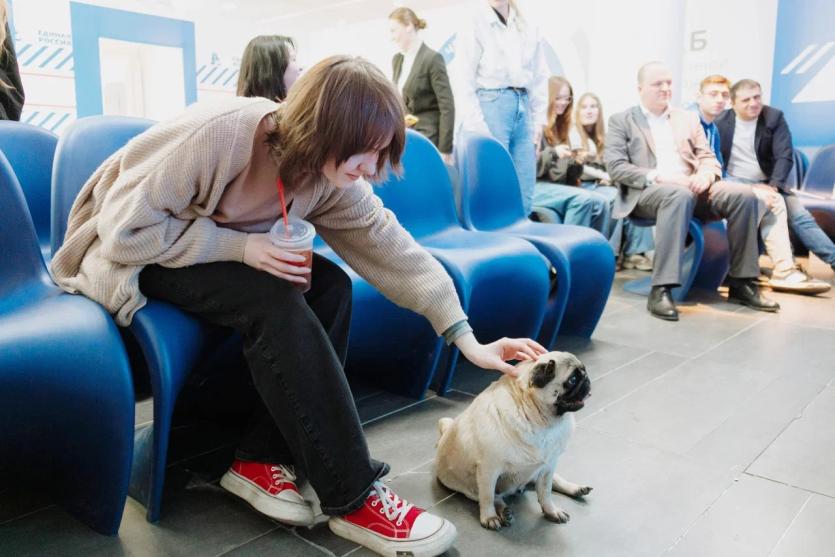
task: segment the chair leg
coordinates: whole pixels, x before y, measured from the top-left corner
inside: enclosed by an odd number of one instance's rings
[[[672,289],[672,296],[675,301],[681,301],[685,300],[697,274],[700,266],[704,250],[704,238],[699,220],[691,219],[688,228],[688,234],[692,242],[685,248],[682,259],[682,284]],[[639,295],[648,296],[652,286],[652,281],[651,277],[640,278],[624,283],[624,290]]]
[[[704,238],[704,252],[696,275],[693,282],[692,287],[715,292],[723,282],[730,268],[730,255],[725,222],[721,220],[711,222],[702,226],[702,231]]]

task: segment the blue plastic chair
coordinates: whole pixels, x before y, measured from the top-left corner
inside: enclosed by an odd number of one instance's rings
[[[548,298],[549,283],[548,263],[535,248],[523,240],[502,234],[467,230],[461,226],[456,213],[454,193],[447,168],[435,146],[419,133],[409,130],[403,159],[404,173],[401,179],[394,176],[375,190],[386,207],[393,211],[404,228],[441,263],[452,278],[474,333],[481,342],[490,342],[502,337],[535,337],[541,327]],[[458,352],[455,348],[448,356],[444,369],[440,372],[436,387],[440,394],[446,393],[453,376]]]
[[[42,128],[14,121],[0,121],[0,150],[5,156],[13,169],[22,188],[34,225],[42,255],[48,261],[50,253],[50,198],[52,167],[54,153],[58,139],[56,135]]]
[[[809,164],[808,157],[801,151],[795,148],[793,151],[793,165],[786,181],[786,188],[793,190],[800,190],[802,186]]]
[[[730,268],[730,260],[726,226],[723,220],[715,221],[704,224],[698,218],[692,218],[689,223],[688,232],[690,242],[685,248],[682,258],[682,284],[672,289],[671,293],[674,300],[679,302],[684,301],[692,288],[714,291],[721,285]],[[645,296],[649,295],[652,285],[650,276],[625,282],[624,289],[629,292]],[[637,226],[654,226],[655,220],[629,217],[631,222]]]
[[[153,399],[154,417],[153,424],[136,431],[133,468],[129,495],[147,507],[147,521],[154,522],[159,521],[172,416],[177,398],[188,376],[198,365],[202,358],[231,334],[228,330],[206,324],[171,305],[157,300],[149,300],[146,306],[136,313],[129,328],[130,334],[135,338],[144,358],[150,378]],[[148,120],[115,116],[95,116],[77,120],[67,128],[59,141],[55,157],[53,180],[52,248],[54,254],[63,242],[71,206],[81,187],[106,158],[154,123]]]
[[[108,535],[117,534],[127,495],[132,456],[135,405],[130,367],[118,330],[103,308],[84,297],[64,293],[52,283],[43,263],[34,227],[20,186],[6,157],[0,153],[0,206],[4,209],[0,223],[0,351],[0,469],[11,478],[33,477],[70,513],[95,530]]]
[[[509,153],[497,140],[485,136],[473,134],[462,137],[459,142],[456,156],[461,174],[460,216],[464,226],[472,230],[495,231],[524,239],[533,244],[549,261],[556,271],[556,285],[549,300],[543,325],[538,336],[540,343],[552,347],[558,334],[585,337],[590,337],[604,309],[613,280],[615,259],[611,247],[601,234],[590,228],[561,224],[536,223],[529,220],[524,212],[518,178]]]
[[[816,155],[807,170],[803,183],[803,188],[798,194],[805,208],[810,211],[819,225],[834,242],[835,240],[835,195],[833,191],[835,184],[835,144],[822,148]]]

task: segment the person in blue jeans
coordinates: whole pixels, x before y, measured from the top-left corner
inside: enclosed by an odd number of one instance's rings
[[[573,111],[573,90],[569,82],[561,76],[552,76],[549,80],[549,97],[548,124],[544,129],[538,159],[538,180],[534,194],[534,207],[543,208],[556,212],[562,223],[593,227],[609,238],[613,251],[618,255],[624,248],[625,254],[622,263],[625,267],[651,271],[651,262],[642,254],[654,248],[651,228],[637,227],[621,220],[611,221],[611,209],[618,191],[611,184],[602,161],[605,133],[601,102],[592,92],[582,95]]]
[[[524,19],[513,0],[479,0],[471,24],[459,34],[456,44],[456,57],[460,60],[455,95],[459,100],[463,130],[490,135],[500,142],[511,154],[519,180],[525,215],[530,214],[535,181],[536,159],[535,147],[539,142],[539,134],[546,117],[546,90],[547,72],[540,34],[533,21]]]
[[[721,150],[724,161],[724,169],[729,179],[762,185],[771,189],[783,197],[788,215],[788,223],[791,229],[808,249],[835,270],[835,244],[820,227],[799,199],[787,186],[787,178],[793,167],[793,149],[791,135],[788,125],[781,111],[762,102],[761,87],[757,81],[744,79],[735,83],[730,89],[732,108],[715,119],[721,139]]]
[[[591,227],[608,236],[610,213],[607,199],[588,188],[578,187],[583,177],[584,166],[573,151],[569,136],[572,127],[573,91],[569,82],[561,76],[551,76],[548,81],[548,100],[547,123],[543,129],[537,159],[537,179],[533,199],[533,206],[555,211],[562,223]]]

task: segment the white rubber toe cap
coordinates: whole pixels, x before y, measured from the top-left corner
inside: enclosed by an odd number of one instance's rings
[[[443,528],[445,522],[445,519],[424,511],[417,518],[411,528],[409,538],[411,540],[423,539],[432,536]]]

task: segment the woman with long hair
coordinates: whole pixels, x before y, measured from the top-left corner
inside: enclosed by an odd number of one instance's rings
[[[534,24],[523,16],[513,0],[479,0],[471,26],[460,33],[456,43],[456,55],[459,74],[456,96],[460,98],[459,108],[463,112],[462,123],[465,130],[492,136],[508,150],[513,160],[519,179],[525,215],[530,213],[536,176],[536,146],[539,142],[540,131],[546,120],[547,100],[547,70],[540,33]]]
[[[195,103],[174,119],[154,125],[106,160],[82,188],[71,210],[65,242],[52,261],[53,276],[62,288],[88,296],[105,306],[121,325],[127,325],[149,297],[169,302],[199,319],[237,330],[260,402],[253,420],[221,485],[272,518],[288,524],[312,525],[314,511],[298,492],[294,466],[300,467],[315,491],[334,533],[382,554],[440,554],[451,546],[457,534],[452,524],[401,499],[381,480],[390,467],[371,458],[344,371],[351,303],[351,280],[338,266],[313,253],[311,265],[304,256],[275,246],[267,233],[286,207],[292,216],[308,220],[342,258],[394,302],[424,315],[439,335],[458,346],[464,356],[478,366],[513,373],[506,360],[535,358],[546,350],[530,339],[501,339],[485,346],[474,339],[452,282],[440,264],[413,240],[374,194],[367,180],[382,180],[388,168],[398,173],[405,142],[404,111],[391,82],[372,64],[358,57],[334,56],[321,61],[300,77],[281,105],[264,98],[235,97],[212,103]]]
[[[6,0],[0,0],[0,120],[12,120],[19,121],[24,103],[25,98],[24,91],[20,76],[13,40],[8,22],[8,5]]]
[[[419,31],[426,28],[426,21],[420,18],[410,9],[406,7],[396,8],[389,16],[391,38],[400,50],[392,59],[393,81],[401,92],[406,109],[416,120],[412,127],[425,136],[438,148],[447,164],[452,164],[453,132],[455,117],[454,101],[444,60],[439,53],[431,49],[420,39]]]
[[[571,142],[572,127],[573,90],[569,82],[561,76],[552,76],[548,81],[548,123],[543,129],[537,164],[537,174],[538,180],[533,198],[533,208],[544,208],[556,213],[563,223],[592,227],[605,234],[608,232],[609,204],[606,199],[587,188],[581,187],[584,173],[583,159]]]
[[[237,85],[237,95],[245,97],[261,97],[280,102],[286,98],[287,92],[303,71],[296,60],[296,50],[294,41],[289,37],[278,35],[261,35],[252,39],[245,48],[241,61]]]

